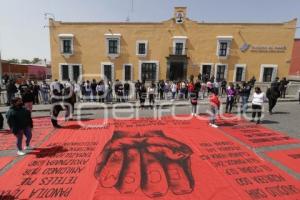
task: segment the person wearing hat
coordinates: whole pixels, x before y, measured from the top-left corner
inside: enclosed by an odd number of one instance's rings
[[[23,105],[22,99],[18,97],[12,99],[10,108],[7,112],[6,114],[7,122],[13,134],[16,136],[17,140],[17,146],[18,152],[17,150],[17,155],[22,156],[26,154],[23,150],[22,145],[23,135],[25,135],[26,139],[26,145],[25,150],[31,150],[30,143],[32,136],[31,130],[33,127],[33,122],[31,116],[31,112],[24,108]]]

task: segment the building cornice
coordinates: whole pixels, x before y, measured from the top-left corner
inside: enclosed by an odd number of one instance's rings
[[[57,21],[51,20],[52,23],[58,23],[64,25],[162,25],[165,23],[175,20],[174,18],[170,18],[169,20],[165,20],[160,22],[115,22],[77,22]],[[270,25],[285,25],[298,20],[296,18],[286,22],[214,22],[198,21],[192,20],[188,18],[187,18],[184,20],[191,22],[202,25],[259,25],[263,26]]]

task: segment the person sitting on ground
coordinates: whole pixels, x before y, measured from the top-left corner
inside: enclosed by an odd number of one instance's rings
[[[25,135],[26,139],[26,145],[25,150],[31,150],[30,143],[32,136],[31,130],[33,127],[33,122],[31,117],[31,113],[26,109],[23,107],[23,103],[21,98],[17,97],[11,100],[11,106],[7,112],[6,116],[8,125],[10,128],[13,134],[16,136],[17,140],[17,146],[18,152],[17,150],[17,155],[22,156],[26,154],[23,150],[22,146],[23,134]]]
[[[211,94],[209,97],[210,109],[210,121],[209,125],[215,128],[219,128],[218,127],[216,124],[216,116],[219,111],[220,107],[220,103],[221,104],[219,99],[217,95],[217,93],[214,89],[213,91],[212,89]]]
[[[260,87],[256,87],[253,95],[252,106],[252,118],[251,122],[253,122],[255,121],[256,113],[257,115],[257,124],[259,124],[261,119],[262,107],[264,102],[266,98],[265,99],[265,94],[261,91]]]

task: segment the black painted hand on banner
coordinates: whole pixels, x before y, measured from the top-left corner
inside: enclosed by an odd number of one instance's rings
[[[194,187],[194,182],[191,170],[191,163],[190,158],[192,151],[188,146],[171,138],[165,136],[162,131],[149,131],[142,134],[137,133],[133,134],[126,132],[115,131],[110,141],[107,142],[99,158],[100,158],[95,170],[95,175],[99,181],[102,187],[109,188],[115,187],[120,193],[135,193],[140,187],[147,197],[156,197],[165,195],[169,188],[175,195],[181,195],[191,193]]]

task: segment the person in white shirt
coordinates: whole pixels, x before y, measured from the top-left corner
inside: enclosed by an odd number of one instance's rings
[[[153,108],[155,101],[154,102],[155,96],[155,85],[153,82],[150,87],[149,86],[147,93],[148,91],[149,100],[149,104],[151,109],[153,109]]]
[[[172,96],[172,100],[176,99],[175,98],[175,97],[177,90],[177,85],[173,82],[172,81],[171,88]]]
[[[57,90],[59,94],[61,91],[61,86],[57,79],[55,79],[55,81],[50,84],[50,89],[52,94],[53,92],[53,90]]]
[[[265,94],[261,91],[260,87],[256,87],[253,95],[252,104],[252,118],[251,122],[255,122],[254,121],[257,113],[257,124],[259,124],[261,119],[262,108],[263,104],[266,99]]]
[[[79,84],[75,82],[74,83],[74,92],[76,96],[76,102],[80,102],[81,96],[81,88]]]
[[[105,98],[105,85],[103,80],[101,80],[96,87],[96,91],[99,97],[99,102],[105,103],[104,102]]]

